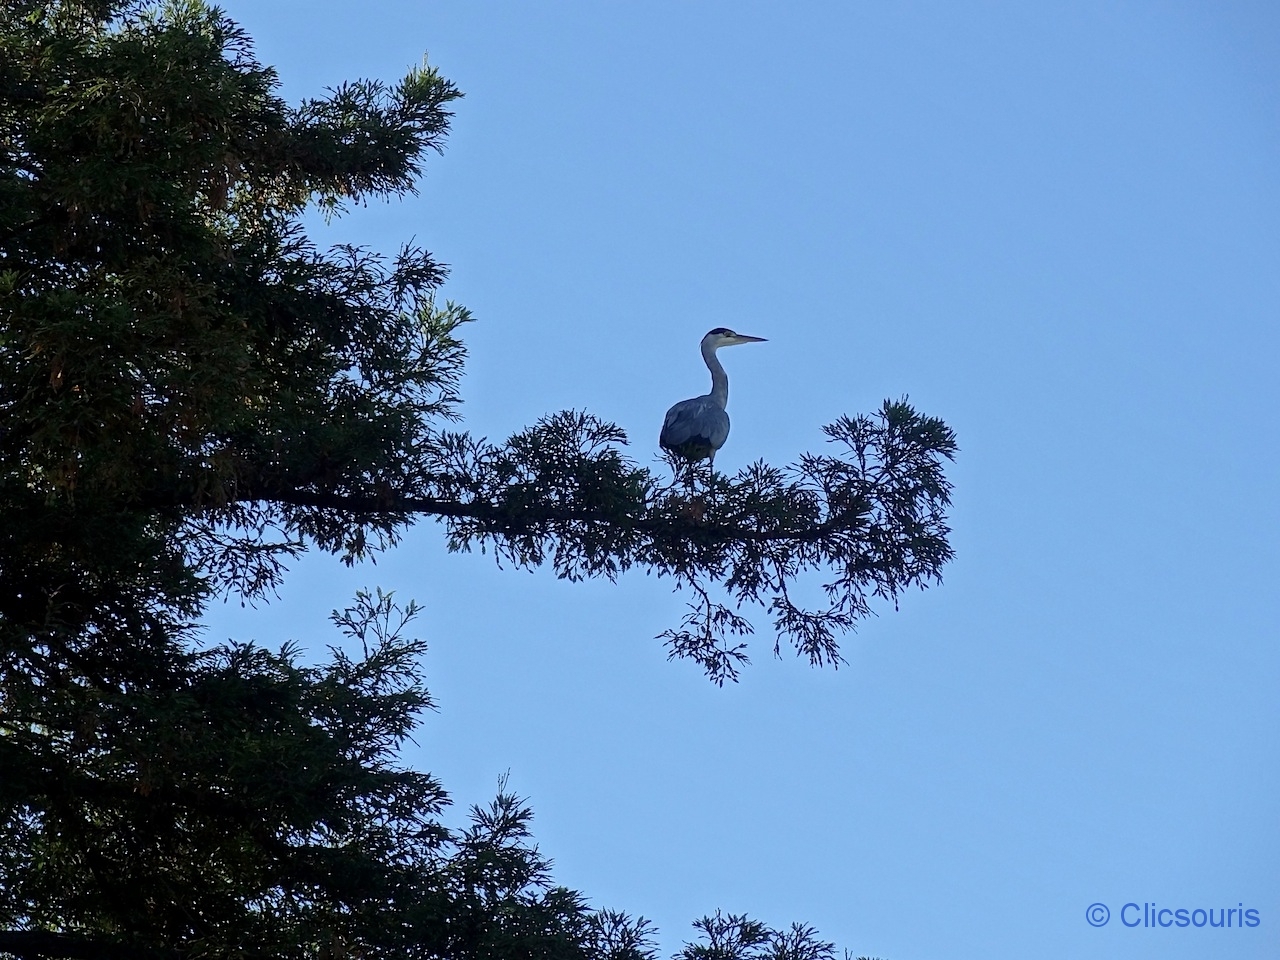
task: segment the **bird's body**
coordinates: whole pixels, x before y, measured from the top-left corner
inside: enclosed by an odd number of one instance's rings
[[[728,397],[728,378],[715,353],[720,347],[752,342],[763,342],[763,338],[740,335],[726,328],[715,328],[702,339],[701,353],[712,375],[712,391],[708,394],[682,401],[672,406],[666,415],[660,436],[660,446],[690,461],[710,458],[713,467],[715,453],[723,446],[729,433],[730,423],[726,409]]]
[[[730,428],[730,422],[727,412],[709,394],[678,402],[666,414],[660,438],[661,446],[689,460],[698,460],[711,457],[726,441]]]

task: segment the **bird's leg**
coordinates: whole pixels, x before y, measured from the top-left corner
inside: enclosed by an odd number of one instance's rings
[[[696,485],[696,462],[685,460],[676,465],[676,476],[678,480],[691,497],[693,495]]]

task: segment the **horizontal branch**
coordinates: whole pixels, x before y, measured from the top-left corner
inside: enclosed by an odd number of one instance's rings
[[[763,530],[670,517],[646,517],[592,510],[538,506],[502,507],[486,503],[397,496],[357,496],[297,490],[250,494],[234,498],[238,503],[270,503],[288,506],[328,509],[367,515],[423,514],[452,519],[467,519],[480,522],[493,532],[524,531],[541,524],[562,523],[588,523],[622,527],[661,536],[686,536],[729,541],[774,542],[778,541],[809,542],[817,541],[833,533],[847,532],[856,528],[856,524],[842,525],[842,521],[860,516],[853,510],[814,526],[791,530]]]

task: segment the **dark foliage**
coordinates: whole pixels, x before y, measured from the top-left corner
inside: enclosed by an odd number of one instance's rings
[[[900,401],[827,427],[833,450],[781,470],[759,463],[733,476],[658,476],[621,455],[622,431],[585,413],[558,413],[496,445],[452,430],[464,349],[458,337],[468,311],[436,297],[446,271],[427,251],[408,245],[389,258],[351,247],[316,250],[299,224],[309,206],[337,216],[349,205],[413,192],[424,154],[442,147],[458,90],[426,64],[395,85],[359,81],[290,108],[234,23],[195,0],[157,6],[108,0],[9,0],[0,7],[0,953],[18,957],[651,957],[653,939],[645,921],[589,908],[578,894],[551,885],[548,864],[529,843],[527,807],[504,792],[463,831],[446,831],[438,817],[448,798],[432,777],[400,768],[396,752],[429,700],[417,671],[421,645],[400,633],[412,613],[378,593],[334,619],[361,653],[308,667],[294,649],[198,645],[195,625],[211,596],[269,599],[289,560],[314,546],[354,562],[390,545],[422,514],[445,523],[450,549],[482,548],[517,566],[549,565],[562,578],[614,577],[634,567],[666,576],[692,597],[690,615],[664,635],[672,656],[692,658],[721,684],[746,663],[744,608],[763,608],[779,638],[815,664],[839,664],[838,637],[882,601],[937,580],[948,557],[944,463],[956,449],[949,428]],[[683,956],[827,958],[832,950],[804,927],[782,932],[717,914]]]

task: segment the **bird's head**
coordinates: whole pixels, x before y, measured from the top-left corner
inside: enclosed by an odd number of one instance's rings
[[[720,347],[757,342],[766,342],[765,338],[743,335],[723,327],[718,327],[708,332],[703,339],[702,344],[704,348],[716,349]]]

